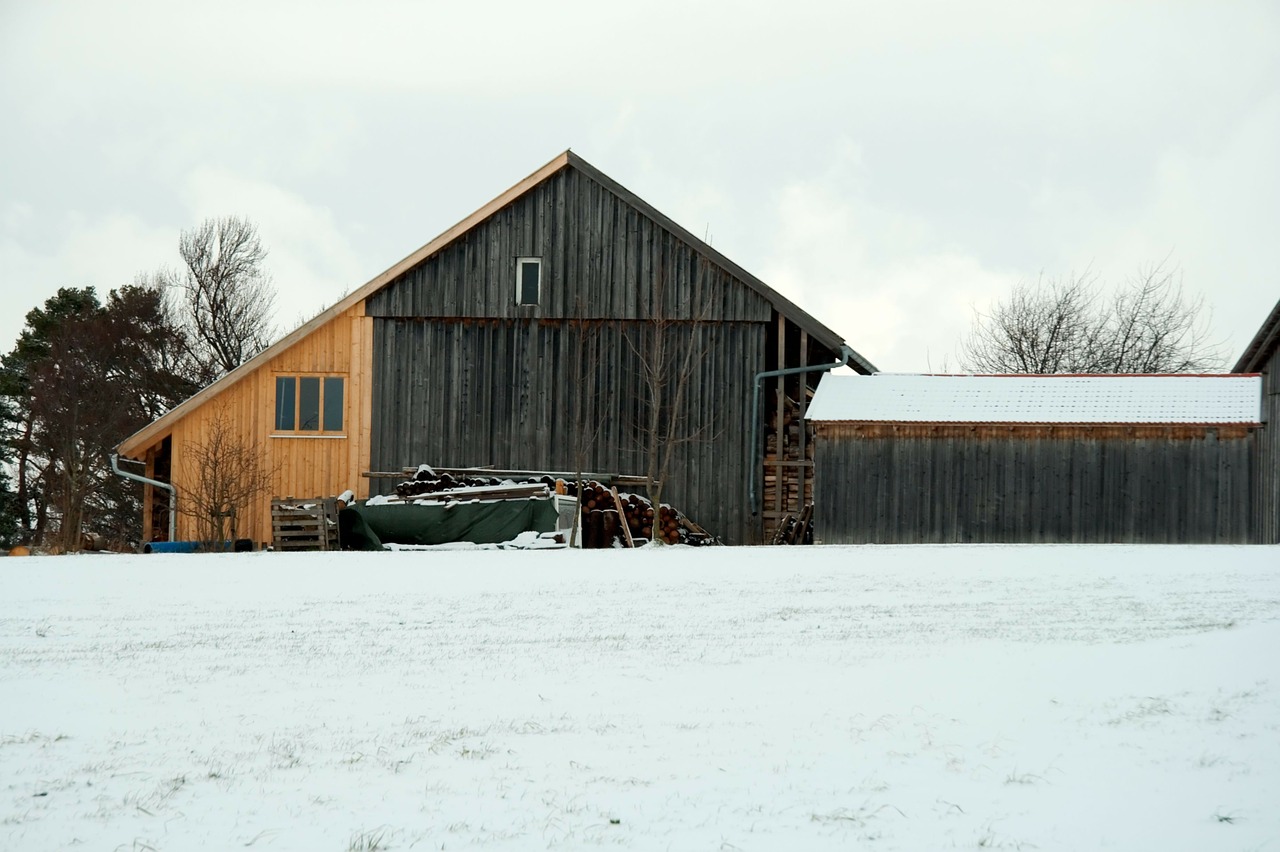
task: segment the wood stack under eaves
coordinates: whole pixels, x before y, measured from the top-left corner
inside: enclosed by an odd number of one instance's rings
[[[803,419],[800,404],[790,396],[783,395],[780,406],[770,407],[770,427],[766,434],[762,496],[767,524],[766,541],[776,540],[776,534],[790,520],[800,515],[813,500],[812,473],[814,446],[812,426]],[[805,387],[806,403],[812,396],[812,391]],[[781,421],[777,412],[781,409]]]

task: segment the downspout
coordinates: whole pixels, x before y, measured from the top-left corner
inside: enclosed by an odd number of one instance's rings
[[[149,478],[122,470],[118,465],[118,455],[114,453],[110,455],[111,467],[114,473],[124,478],[163,489],[169,491],[169,531],[168,540],[171,542],[175,540],[176,532],[176,489],[174,485]]]
[[[749,500],[753,517],[758,515],[756,488],[756,469],[763,464],[762,451],[759,440],[759,427],[760,423],[759,400],[762,383],[765,379],[814,372],[825,372],[846,365],[854,353],[848,345],[841,345],[840,360],[830,364],[808,366],[761,372],[756,374],[753,385],[751,448],[752,457],[749,474]]]

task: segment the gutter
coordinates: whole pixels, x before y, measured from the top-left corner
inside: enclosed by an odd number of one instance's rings
[[[857,358],[856,354],[850,347],[842,344],[840,348],[840,359],[834,363],[823,365],[816,365],[761,372],[756,374],[753,383],[751,445],[752,456],[749,473],[749,502],[753,517],[758,516],[759,510],[757,505],[756,482],[756,471],[763,463],[763,449],[760,445],[759,429],[760,424],[759,400],[761,387],[764,379],[815,372],[826,372],[836,368],[848,365],[850,360]]]
[[[114,473],[124,478],[163,489],[169,492],[169,523],[168,540],[171,542],[175,540],[176,532],[176,503],[177,499],[175,486],[170,483],[166,483],[122,470],[118,464],[118,454],[112,453],[110,457],[111,467]]]

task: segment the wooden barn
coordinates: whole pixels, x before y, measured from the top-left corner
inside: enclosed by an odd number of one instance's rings
[[[663,497],[729,544],[763,541],[785,515],[798,512],[812,493],[812,451],[804,425],[805,405],[823,371],[844,363],[865,374],[874,370],[840,336],[574,153],[565,152],[248,362],[121,443],[120,455],[145,462],[147,477],[176,485],[179,540],[196,537],[196,523],[181,510],[198,477],[196,458],[215,432],[227,432],[259,449],[273,484],[238,520],[239,534],[261,543],[270,540],[270,496],[312,497],[352,490],[361,498],[394,484],[365,474],[420,464],[646,474],[646,436],[674,430],[673,453]],[[148,485],[143,531],[148,541],[167,534],[167,495]],[[690,378],[656,391],[667,373]],[[655,381],[654,364],[669,365]]]
[[[1256,375],[1164,376],[875,375],[871,376],[832,375],[823,379],[809,411],[816,445],[814,541],[825,543],[1077,542],[1188,543],[1248,543],[1253,541],[1254,448],[1259,426],[1260,377]]]
[[[1257,438],[1254,508],[1254,523],[1257,541],[1269,544],[1280,543],[1280,303],[1279,301],[1241,356],[1233,370],[1237,374],[1260,373],[1262,382],[1262,427]]]

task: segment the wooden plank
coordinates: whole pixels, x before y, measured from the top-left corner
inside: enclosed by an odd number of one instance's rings
[[[779,375],[776,379],[776,417],[774,431],[776,438],[776,458],[780,460],[785,458],[786,430],[784,426],[785,406],[785,377]],[[777,370],[787,369],[786,354],[786,319],[780,312],[777,316]],[[774,487],[774,511],[780,515],[786,508],[781,487]],[[782,472],[782,467],[775,463],[775,475],[780,483]]]
[[[617,490],[616,486],[611,486],[610,490],[614,503],[615,508],[619,515],[619,523],[624,533],[624,537],[628,547],[634,549],[635,545],[625,516],[625,512]]]

